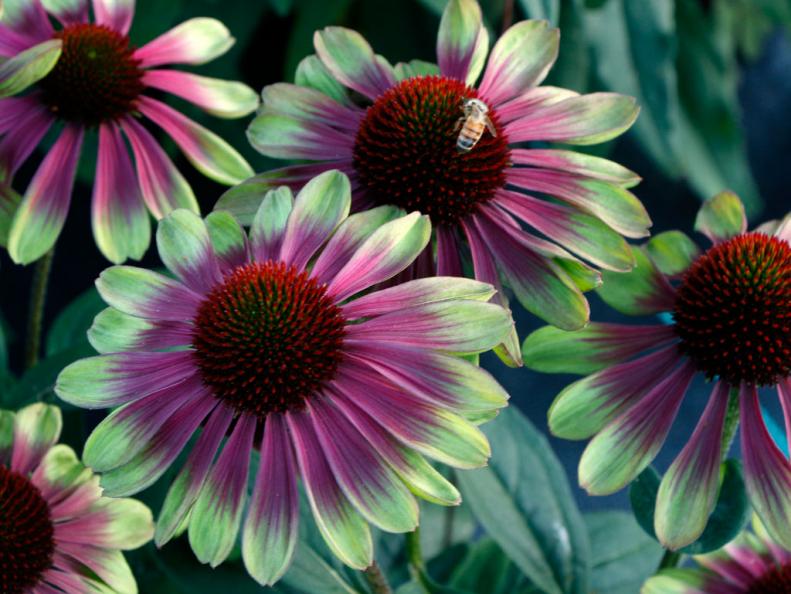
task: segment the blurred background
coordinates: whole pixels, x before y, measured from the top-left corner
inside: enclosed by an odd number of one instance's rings
[[[546,83],[584,92],[608,90],[636,96],[643,109],[635,126],[617,141],[584,149],[622,163],[644,177],[635,191],[653,218],[655,232],[678,228],[692,234],[692,223],[701,200],[727,188],[739,193],[747,206],[751,225],[791,210],[787,169],[791,160],[791,0],[480,0],[492,40],[510,23],[528,17],[546,19],[561,28],[561,54]],[[312,31],[333,23],[358,30],[392,63],[418,58],[433,61],[438,23],[444,0],[139,0],[130,39],[138,47],[183,20],[195,16],[213,16],[224,22],[238,41],[227,55],[194,71],[210,76],[241,80],[257,90],[270,82],[292,81],[297,62],[312,51]],[[94,245],[90,229],[90,182],[94,172],[96,138],[89,138],[67,224],[56,249],[46,314],[48,356],[37,373],[21,377],[11,390],[11,378],[22,375],[21,353],[32,269],[15,266],[5,253],[0,254],[0,328],[8,347],[0,339],[0,394],[9,408],[21,394],[47,398],[57,372],[68,362],[92,352],[83,335],[93,316],[102,306],[91,284],[107,264]],[[515,404],[545,433],[547,410],[555,394],[573,378],[565,376],[540,376],[524,369],[507,369],[492,356],[483,361],[508,389]],[[246,142],[245,130],[250,118],[228,121],[208,117],[181,101],[178,108],[221,135],[243,153],[257,172],[277,165],[256,153]],[[564,466],[581,509],[628,508],[626,493],[592,499],[576,487],[576,465],[585,444],[549,439]],[[657,466],[663,471],[690,434],[709,391],[702,382],[691,391]],[[206,214],[224,189],[202,177],[163,139],[181,171],[192,185]],[[67,418],[67,439],[79,445],[96,419],[72,411]],[[522,338],[541,324],[516,306],[515,315]],[[619,319],[592,294],[592,320]],[[32,158],[17,179],[17,190],[24,187],[38,161]],[[157,256],[150,250],[142,265],[159,267]],[[778,411],[770,408],[767,412],[779,420]]]

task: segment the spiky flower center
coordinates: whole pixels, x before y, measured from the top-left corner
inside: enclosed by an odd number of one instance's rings
[[[226,277],[224,282],[211,291],[198,310],[193,341],[196,359],[205,383],[211,387],[217,397],[242,412],[253,413],[263,418],[270,412],[283,412],[303,408],[306,400],[321,390],[334,376],[341,358],[345,324],[341,311],[327,294],[325,286],[319,284],[307,274],[281,262],[268,261],[264,263],[252,263],[238,268]]]
[[[714,246],[696,260],[687,272],[677,292],[674,314],[676,330],[681,339],[681,349],[710,378],[718,377],[736,386],[742,382],[758,385],[772,385],[791,371],[791,248],[787,241],[759,233],[747,233]]]
[[[369,197],[379,204],[392,204],[410,211],[416,210],[429,215],[434,224],[452,225],[477,210],[478,206],[492,199],[496,190],[505,185],[505,172],[510,162],[508,143],[495,113],[490,109],[488,116],[498,133],[494,137],[486,128],[476,145],[466,153],[457,149],[460,118],[464,117],[463,106],[465,99],[478,98],[477,91],[458,80],[437,76],[420,76],[405,80],[381,95],[367,111],[357,133],[354,150],[354,167]]]
[[[52,71],[39,83],[43,91],[43,100],[50,110],[60,118],[89,126],[95,126],[104,121],[115,120],[134,110],[136,100],[145,88],[142,80],[143,72],[139,67],[139,61],[133,57],[134,48],[130,47],[129,38],[104,25],[92,24],[75,24],[67,26],[55,34],[63,43],[61,56]]]
[[[746,594],[791,594],[791,564],[787,564],[782,566],[774,568],[763,575],[751,585]]]
[[[37,487],[22,475],[0,464],[0,594],[20,594],[28,591],[38,583],[43,573],[51,566],[54,549],[54,531],[49,508]]]

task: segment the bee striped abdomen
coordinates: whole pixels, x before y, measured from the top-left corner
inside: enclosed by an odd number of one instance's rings
[[[459,151],[466,152],[471,150],[480,139],[483,134],[485,127],[485,123],[481,121],[477,121],[472,118],[467,118],[457,139],[457,148]]]

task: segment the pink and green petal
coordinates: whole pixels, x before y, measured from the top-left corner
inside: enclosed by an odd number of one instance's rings
[[[418,523],[418,506],[413,496],[394,472],[376,453],[367,441],[336,407],[321,398],[308,401],[308,407],[317,439],[336,480],[347,498],[368,521],[388,532],[406,532],[414,530]]]
[[[96,472],[105,472],[126,464],[147,446],[167,420],[181,407],[194,406],[197,401],[205,398],[205,389],[200,380],[196,378],[165,388],[129,403],[115,410],[97,425],[85,443],[83,458],[86,464]]]
[[[150,87],[173,94],[196,105],[208,113],[217,117],[226,118],[236,118],[243,117],[253,112],[258,107],[259,101],[256,92],[248,86],[239,82],[201,76],[191,73],[169,70],[148,70],[144,72],[143,83]]]
[[[337,482],[321,446],[316,437],[314,428],[307,414],[290,412],[285,416],[294,446],[298,464],[307,496],[317,525],[321,534],[331,551],[346,564],[353,568],[362,570],[369,566],[373,559],[373,544],[368,524],[347,499]]]
[[[104,25],[124,35],[128,33],[133,19],[135,6],[135,0],[93,0],[93,9],[96,23],[100,25]]]
[[[304,87],[313,89],[318,91],[334,100],[338,103],[345,106],[353,106],[346,89],[338,81],[316,55],[309,55],[301,60],[297,68],[295,75],[295,84]]]
[[[155,543],[159,548],[169,541],[184,523],[205,482],[216,453],[231,424],[234,414],[233,410],[221,404],[216,407],[181,470],[171,485],[162,506],[155,531]]]
[[[529,368],[542,373],[561,373],[588,374],[627,360],[645,351],[667,346],[670,342],[675,342],[676,336],[671,325],[654,325],[638,326],[592,322],[582,329],[571,332],[548,326],[536,330],[527,337],[522,346],[523,360]]]
[[[605,369],[569,385],[558,395],[548,411],[549,428],[552,434],[562,438],[575,440],[589,438],[633,406],[641,397],[662,381],[681,358],[674,344],[651,354],[627,363],[622,363]]]
[[[403,215],[402,211],[394,206],[384,205],[354,214],[342,221],[335,232],[322,250],[312,268],[311,275],[321,283],[329,283],[368,237],[381,226]]]
[[[66,126],[42,162],[33,178],[15,215],[9,235],[8,247],[9,255],[17,264],[27,264],[39,258],[49,251],[55,243],[65,222],[69,206],[84,133],[82,128],[70,124]]]
[[[547,85],[528,89],[519,96],[505,102],[497,107],[498,118],[503,125],[507,125],[521,118],[525,113],[542,106],[551,105],[567,99],[581,96],[575,91]]]
[[[481,8],[475,0],[451,0],[444,9],[439,27],[436,52],[438,57],[439,73],[445,76],[463,81],[468,85],[473,85],[478,78],[485,63],[488,50],[488,33],[482,22]]]
[[[1,100],[4,104],[10,101],[19,101],[19,109],[8,109],[12,114],[13,124],[0,139],[0,180],[9,183],[18,170],[40,143],[55,120],[51,114],[45,107],[29,96],[18,99],[7,99]],[[3,105],[5,112],[7,107]]]
[[[481,301],[465,300],[449,300],[413,306],[408,309],[385,314],[361,323],[347,326],[347,336],[345,340],[374,345],[382,342],[390,344],[417,347],[461,354],[472,354],[486,351],[498,345],[514,325],[509,313],[498,305]]]
[[[603,271],[602,275],[604,283],[597,290],[600,297],[609,305],[621,313],[632,315],[644,315],[672,311],[675,303],[675,290],[664,275],[658,270],[640,247],[633,247],[633,252],[636,262],[635,268],[629,272],[622,273]]]
[[[569,98],[533,109],[527,114],[507,124],[505,130],[510,142],[516,143],[530,141],[546,141],[580,145],[598,144],[613,139],[629,129],[638,116],[639,109],[634,98],[614,93],[593,93]]]
[[[143,46],[134,53],[134,58],[141,61],[139,67],[144,68],[149,68],[166,64],[180,64],[199,65],[210,61],[226,53],[235,42],[226,26],[218,20],[211,18],[200,17],[190,19],[180,24]]]
[[[121,594],[134,594],[137,590],[136,581],[128,564],[121,551],[106,549],[88,545],[81,545],[70,543],[64,543],[62,548],[64,553],[89,569],[105,583],[110,588],[110,592],[117,592]]]
[[[631,270],[634,265],[634,258],[630,247],[620,235],[597,218],[570,207],[538,199],[528,195],[507,190],[501,190],[496,195],[496,203],[530,225],[544,235],[601,268],[623,272]]]
[[[512,148],[510,154],[512,162],[516,165],[522,165],[570,173],[615,184],[628,189],[638,184],[641,180],[640,176],[619,164],[603,158],[574,151],[555,149],[528,149]]]
[[[24,475],[34,470],[46,453],[58,440],[62,427],[62,417],[60,409],[55,406],[38,403],[24,407],[15,414],[13,449],[11,459],[11,470]]]
[[[129,258],[140,260],[149,246],[151,233],[149,218],[138,184],[130,157],[116,123],[102,124],[99,129],[99,146],[92,201],[92,230],[98,247],[109,260],[117,264]]]
[[[102,497],[92,505],[89,513],[55,524],[55,537],[58,541],[77,544],[90,545],[108,549],[131,550],[146,544],[153,535],[153,519],[150,509],[142,503],[134,499]]]
[[[791,463],[780,450],[768,432],[764,423],[758,398],[757,390],[754,386],[742,385],[740,391],[741,447],[746,487],[753,507],[769,533],[775,541],[787,549],[791,549]]]
[[[609,424],[590,441],[583,454],[579,466],[579,484],[591,495],[604,495],[616,492],[634,479],[657,455],[668,433],[695,372],[694,366],[689,361],[685,361],[652,389],[638,402]]]
[[[339,302],[369,287],[393,277],[412,263],[428,244],[431,234],[431,227],[428,217],[416,212],[381,225],[357,250],[341,269],[329,285],[327,291]]]
[[[205,294],[212,290],[214,286],[222,281],[222,276],[205,223],[201,217],[190,211],[178,208],[161,220],[158,227],[156,236],[159,255],[166,267],[188,287],[199,294]]]
[[[260,262],[279,259],[287,224],[294,205],[294,200],[291,190],[284,185],[274,190],[270,190],[263,198],[253,220],[250,232],[251,251],[255,260]]]
[[[121,126],[131,145],[135,158],[136,169],[143,198],[154,216],[160,219],[176,208],[185,208],[198,214],[199,208],[194,194],[188,183],[150,133],[139,123],[130,116],[121,121]]]
[[[89,21],[89,8],[90,4],[89,0],[41,0],[41,3],[48,13],[56,17],[61,24],[65,25],[85,23]]]
[[[367,41],[357,32],[341,27],[327,27],[314,33],[314,45],[317,54],[328,70],[345,86],[356,91],[373,100],[396,83],[392,69],[376,56]]]
[[[349,319],[365,318],[413,308],[418,306],[449,301],[468,300],[487,302],[495,293],[494,288],[489,284],[471,279],[451,277],[431,277],[417,279],[365,295],[342,306],[345,316]]]
[[[242,554],[246,568],[252,577],[261,585],[271,585],[280,579],[290,564],[296,544],[299,515],[299,496],[296,485],[296,465],[285,419],[279,414],[270,414],[267,418],[260,450],[260,463],[252,496],[243,529]]]
[[[175,142],[190,162],[206,176],[222,184],[231,185],[237,184],[254,175],[254,171],[241,155],[229,144],[217,135],[165,104],[145,96],[141,96],[137,104],[140,112],[162,128]]]
[[[62,49],[62,42],[58,39],[53,39],[38,44],[0,63],[0,99],[18,94],[46,76],[55,65],[60,57]]]
[[[330,127],[348,130],[351,135],[355,133],[364,113],[358,109],[346,107],[340,104],[321,92],[311,88],[287,83],[277,83],[264,87],[262,94],[262,105],[260,113],[273,113],[285,115],[308,122],[319,122]]]
[[[410,78],[421,76],[435,76],[440,75],[440,69],[436,64],[416,59],[405,63],[401,61],[394,66],[395,79],[399,82]]]
[[[646,247],[647,254],[652,262],[661,273],[670,276],[683,274],[691,265],[701,252],[697,245],[685,234],[679,231],[667,231],[654,236],[647,242]]]
[[[709,401],[691,437],[662,479],[657,496],[654,527],[660,543],[669,550],[677,550],[695,541],[702,533],[715,506],[720,485],[721,444],[725,415],[728,405],[729,386],[723,382],[719,382],[711,394]]]
[[[197,558],[203,563],[208,563],[215,568],[228,557],[236,541],[246,500],[250,457],[257,420],[255,416],[242,414],[239,418],[216,463],[209,475],[192,510],[189,525],[189,542]]]
[[[491,52],[479,89],[480,93],[490,105],[496,106],[521,95],[524,91],[541,83],[558,56],[560,34],[558,29],[550,28],[546,21],[534,20],[526,20],[513,25],[498,39]]]
[[[304,268],[310,260],[342,221],[347,218],[351,205],[351,189],[348,177],[337,170],[330,170],[315,177],[302,188],[296,197],[287,221],[280,251],[280,259],[300,269]]]
[[[262,111],[251,123],[247,131],[247,137],[252,146],[262,154],[269,157],[280,159],[303,159],[321,161],[331,161],[343,159],[351,160],[354,139],[354,135],[346,131],[340,131],[318,121],[310,121],[281,113]]]
[[[202,300],[201,296],[178,282],[154,271],[130,266],[113,266],[103,271],[95,283],[98,291],[106,303],[124,313],[151,320],[180,322],[192,319]]]
[[[206,217],[205,222],[215,254],[223,270],[230,270],[248,262],[248,245],[247,236],[240,224],[231,214],[225,211],[214,211]]]
[[[703,203],[697,215],[695,223],[695,230],[705,235],[715,244],[745,232],[747,228],[747,220],[743,204],[737,195],[729,191],[724,191]]]
[[[629,191],[618,185],[595,179],[589,179],[573,176],[563,172],[544,169],[520,168],[511,168],[507,173],[508,181],[519,188],[533,192],[540,192],[560,199],[598,218],[624,236],[632,238],[640,238],[649,235],[649,229],[652,223],[642,203]]]
[[[0,5],[0,16],[3,20],[0,24],[0,54],[5,55],[12,55],[24,50],[35,44],[52,38],[54,30],[47,14],[40,1],[20,0],[4,0]]]

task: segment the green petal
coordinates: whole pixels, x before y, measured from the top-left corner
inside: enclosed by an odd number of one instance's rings
[[[697,245],[685,234],[679,231],[667,231],[654,236],[647,242],[646,249],[649,257],[661,273],[668,275],[678,275],[686,271],[701,253]]]
[[[550,430],[553,435],[566,439],[575,440],[585,439],[600,431],[611,417],[615,405],[610,401],[609,392],[598,384],[598,375],[592,375],[571,384],[558,394],[548,412],[548,421]]]
[[[336,80],[326,67],[316,55],[309,55],[300,61],[295,74],[295,84],[305,87],[314,89],[333,99],[339,103],[346,105],[352,105],[346,90],[341,83]]]
[[[0,98],[12,96],[21,92],[47,75],[57,63],[62,51],[62,41],[58,39],[52,39],[33,46],[0,63]]]
[[[414,494],[430,502],[448,506],[461,504],[461,497],[457,488],[435,469],[418,453],[408,448],[402,448],[400,452],[407,462],[403,467],[392,467],[395,471]]]
[[[247,256],[247,238],[243,229],[238,221],[228,211],[214,211],[206,217],[205,222],[214,251],[219,259],[227,264]]]
[[[174,295],[186,294],[192,296],[196,296],[180,283],[161,274],[142,268],[127,266],[113,266],[103,271],[95,283],[98,291],[105,302],[118,310],[131,315],[149,318],[156,318],[165,313],[162,309],[163,296],[170,292]],[[174,319],[171,315],[163,319]],[[180,306],[185,307],[185,303]]]
[[[473,85],[478,78],[485,63],[488,50],[488,33],[482,22],[481,8],[475,0],[451,0],[444,9],[440,23],[437,40],[437,53],[441,65],[449,57],[457,57],[452,62],[444,65],[445,69],[454,70],[453,75],[462,76],[452,67],[459,57],[471,54],[465,80],[467,85]]]
[[[644,583],[640,594],[698,594],[706,591],[702,589],[706,586],[707,577],[705,573],[699,569],[674,568],[672,569],[664,569],[659,573],[651,577]]]
[[[445,410],[437,409],[433,421],[435,425],[426,431],[427,435],[418,442],[412,442],[410,445],[427,456],[441,462],[455,467],[468,469],[481,467],[486,464],[491,454],[490,445],[484,434],[477,427],[460,416]]]
[[[395,65],[394,70],[397,80],[402,81],[411,78],[421,76],[438,76],[440,73],[439,67],[435,64],[430,62],[415,59],[405,63],[401,61]]]
[[[258,174],[227,190],[221,195],[214,207],[214,211],[227,211],[242,225],[247,226],[251,225],[266,193],[284,185],[281,181],[282,170],[273,170],[275,171]]]
[[[695,229],[705,235],[714,243],[726,240],[745,231],[747,227],[747,222],[743,204],[737,195],[729,191],[725,191],[704,202],[699,211],[695,223]]]
[[[630,315],[643,315],[672,310],[674,302],[675,292],[667,280],[654,265],[641,248],[635,247],[633,251],[636,263],[635,268],[631,272],[621,273],[606,271],[602,272],[603,285],[596,290],[600,297],[609,305],[620,312]]]
[[[102,511],[107,523],[102,534],[102,546],[113,549],[128,550],[136,549],[151,540],[154,530],[152,512],[146,505],[134,499],[104,497],[92,506],[91,512]]]
[[[210,290],[213,284],[222,279],[214,255],[207,228],[202,218],[193,212],[183,209],[177,209],[170,213],[159,222],[156,239],[159,255],[166,267],[189,286],[198,290]]]
[[[35,473],[51,487],[53,492],[61,492],[75,486],[87,482],[95,475],[79,461],[73,449],[65,444],[57,444],[48,450]]]
[[[18,411],[15,418],[14,437],[15,447],[19,445],[24,447],[26,451],[33,452],[33,457],[38,461],[43,454],[58,441],[62,428],[62,416],[61,411],[58,407],[41,403],[36,403],[27,406]]]
[[[287,187],[283,186],[266,193],[255,215],[250,231],[250,239],[254,255],[258,259],[279,259],[280,251],[288,220],[293,208],[294,200],[291,190]]]
[[[590,323],[585,328],[571,332],[548,326],[536,330],[526,338],[522,346],[523,359],[526,366],[542,373],[570,373],[584,375],[595,372],[614,362],[607,355],[608,347],[616,352],[619,346],[601,342],[601,338],[612,334],[605,331],[600,324]]]

